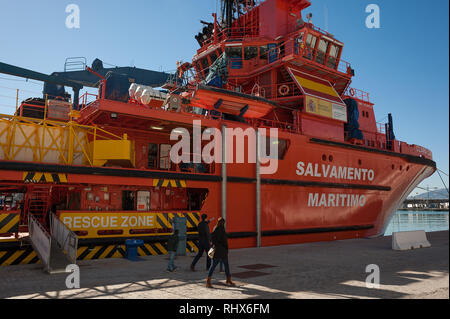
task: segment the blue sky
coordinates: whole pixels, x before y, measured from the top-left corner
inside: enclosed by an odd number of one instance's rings
[[[352,86],[369,92],[374,103],[376,116],[381,122],[389,112],[393,114],[397,138],[412,144],[422,145],[432,150],[439,169],[449,173],[449,161],[449,4],[448,0],[433,0],[426,2],[415,0],[344,0],[312,0],[312,6],[305,11],[313,13],[313,23],[333,34],[345,44],[343,59],[351,63],[357,73]],[[132,2],[113,0],[69,0],[12,1],[0,0],[0,61],[46,73],[63,70],[65,57],[85,56],[90,64],[97,57],[108,63],[120,66],[130,66],[158,70],[173,70],[178,60],[189,61],[198,47],[194,37],[201,27],[199,20],[211,20],[211,14],[216,8],[216,0],[136,0]],[[6,76],[0,75],[0,113],[14,113],[15,97],[14,87],[23,90],[20,97],[37,96],[42,89],[40,83],[5,80]],[[78,4],[81,12],[81,29],[66,29],[65,22],[67,15],[64,8],[71,3]],[[381,29],[368,29],[365,25],[366,14],[365,7],[372,3],[377,4],[381,11]],[[443,187],[436,173],[432,178],[425,181],[422,186]],[[447,186],[449,177],[443,176]]]

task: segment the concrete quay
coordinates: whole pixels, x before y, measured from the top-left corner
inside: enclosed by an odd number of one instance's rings
[[[93,298],[142,299],[327,299],[369,299],[396,299],[403,298],[426,299],[449,299],[449,231],[426,234],[433,247],[407,251],[392,251],[391,246],[391,237],[372,239],[363,239],[284,246],[231,250],[229,257],[231,269],[236,287],[225,287],[225,275],[217,268],[213,276],[213,289],[205,289],[205,256],[198,262],[196,272],[191,272],[189,267],[194,254],[178,257],[175,262],[179,269],[172,273],[166,271],[168,260],[167,256],[154,256],[142,257],[140,261],[132,262],[125,259],[112,259],[80,261],[80,289],[66,289],[66,274],[48,275],[42,271],[42,266],[38,264],[0,267],[0,298],[39,299]],[[366,278],[371,274],[366,272],[367,265],[378,265],[380,272],[380,288],[366,288]]]

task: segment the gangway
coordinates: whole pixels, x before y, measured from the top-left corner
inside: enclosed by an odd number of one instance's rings
[[[28,224],[29,230],[29,237],[33,248],[44,266],[44,270],[50,274],[62,273],[66,272],[66,267],[71,264],[76,264],[78,244],[78,237],[68,228],[53,214],[50,215],[50,234],[36,218],[29,214]]]

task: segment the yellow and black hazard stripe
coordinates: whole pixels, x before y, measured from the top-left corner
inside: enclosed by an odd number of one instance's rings
[[[61,173],[54,173],[32,172],[24,172],[23,174],[23,178],[24,182],[29,183],[66,183],[68,182],[67,178],[67,174]]]
[[[156,216],[156,224],[161,228],[172,228],[172,222],[175,216],[186,217],[187,223],[187,228],[197,228],[200,221],[200,218],[199,213],[194,213],[190,212],[188,213],[184,213],[180,214],[174,213],[157,213]]]
[[[37,255],[31,247],[26,249],[13,249],[4,251],[0,251],[0,266],[7,266],[25,264],[32,264],[41,263]]]
[[[15,233],[19,232],[20,214],[16,214],[0,213],[0,234],[6,234]]]
[[[113,258],[126,258],[126,245],[97,245],[93,244],[88,246],[80,247],[78,249],[77,256],[77,260],[91,260]],[[154,243],[146,243],[142,246],[138,247],[138,256],[149,256],[164,255],[169,254],[167,250],[164,242],[156,242]],[[198,244],[194,241],[187,241],[186,250],[187,253],[194,252],[198,252]]]
[[[125,245],[90,245],[88,246],[83,246],[78,248],[77,255],[77,260],[94,260],[112,258],[126,258],[126,249]],[[13,249],[0,251],[0,266],[7,266],[25,264],[32,264],[41,263],[37,255],[33,249],[30,247],[25,249]],[[157,242],[153,243],[146,243],[138,248],[138,256],[149,256],[164,255],[169,254],[167,250],[164,242]],[[196,241],[189,240],[187,241],[186,250],[187,253],[198,252],[198,245]]]
[[[121,258],[125,257],[126,249],[124,245],[90,245],[88,246],[79,247],[77,253],[77,260],[93,260],[98,259],[117,258]]]
[[[165,179],[153,179],[153,186],[156,187],[167,187],[182,188],[186,188],[186,182],[185,180]]]

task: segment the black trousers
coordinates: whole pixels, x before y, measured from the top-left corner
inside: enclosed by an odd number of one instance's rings
[[[199,249],[198,253],[195,257],[191,265],[191,267],[195,267],[196,264],[203,255],[203,252],[206,252],[206,269],[209,269],[211,265],[211,260],[208,255],[209,249],[210,251],[210,246],[208,242],[199,241]]]

